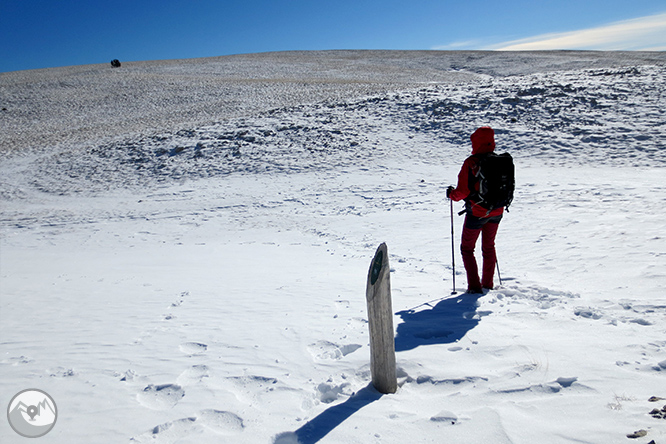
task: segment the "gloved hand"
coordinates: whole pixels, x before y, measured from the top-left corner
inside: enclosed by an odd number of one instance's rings
[[[446,197],[449,198],[450,198],[451,193],[456,189],[452,186],[449,186],[446,191]]]

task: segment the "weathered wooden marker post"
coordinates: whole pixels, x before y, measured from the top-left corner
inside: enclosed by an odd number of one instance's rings
[[[377,249],[369,270],[366,293],[369,321],[372,382],[375,388],[383,394],[395,393],[397,389],[397,382],[393,320],[390,283],[390,273],[388,253],[386,244],[382,243]]]

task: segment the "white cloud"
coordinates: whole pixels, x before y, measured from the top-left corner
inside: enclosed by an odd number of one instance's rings
[[[504,50],[548,50],[571,49],[610,50],[647,50],[658,51],[666,49],[666,13],[612,23],[599,27],[570,32],[545,34],[523,39],[505,42],[490,46],[485,49]]]
[[[453,42],[449,44],[432,47],[431,49],[436,50],[454,50],[458,49],[477,48],[483,43],[479,40],[470,40],[466,41],[461,41]]]

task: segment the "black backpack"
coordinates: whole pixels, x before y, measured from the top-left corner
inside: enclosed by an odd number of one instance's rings
[[[479,182],[479,191],[472,197],[475,202],[484,208],[490,211],[503,207],[508,208],[512,202],[515,186],[515,179],[513,159],[509,153],[497,154],[493,152],[475,156],[478,162],[478,171],[475,176]]]

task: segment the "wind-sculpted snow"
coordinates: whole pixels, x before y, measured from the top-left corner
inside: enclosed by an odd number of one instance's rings
[[[0,151],[47,148],[128,137],[138,139],[153,132],[177,132],[185,126],[196,127],[217,121],[255,116],[269,110],[328,101],[340,102],[403,90],[411,86],[434,84],[469,84],[483,79],[587,69],[622,69],[628,66],[663,65],[666,58],[663,52],[597,52],[575,51],[531,52],[429,51],[297,51],[238,55],[200,59],[124,63],[120,69],[112,69],[107,64],[0,73]]]
[[[19,196],[29,189],[61,194],[98,192],[111,188],[132,188],[204,178],[219,177],[232,173],[287,173],[322,170],[356,164],[361,159],[369,164],[406,149],[430,162],[445,162],[447,150],[432,149],[443,144],[455,147],[466,145],[469,133],[477,126],[490,125],[496,129],[500,149],[510,151],[517,158],[534,158],[546,164],[575,166],[584,163],[619,166],[652,167],[666,165],[666,66],[630,66],[621,68],[572,71],[496,78],[462,84],[441,84],[349,101],[335,101],[277,109],[248,118],[237,119],[103,144],[41,152],[31,160],[18,156],[25,165],[20,177],[5,178],[2,191],[6,197]],[[407,148],[398,146],[384,135],[388,132],[408,137],[420,136],[419,143]]]
[[[589,162],[605,165],[649,167],[663,165],[666,160],[666,143],[664,139],[666,114],[666,68],[662,65],[540,74],[490,80],[486,83],[462,86],[449,86],[423,91],[417,102],[405,103],[405,115],[419,102],[423,105],[423,112],[413,119],[413,129],[432,132],[453,143],[462,139],[469,131],[470,126],[488,124],[496,129],[503,149],[508,149],[517,156],[535,156],[546,163],[556,165]]]

